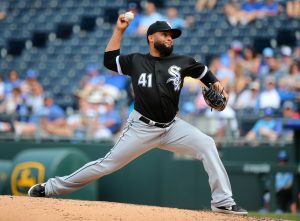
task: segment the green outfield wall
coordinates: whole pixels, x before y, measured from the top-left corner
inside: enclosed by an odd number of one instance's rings
[[[122,202],[183,208],[194,209],[209,209],[211,197],[207,175],[203,168],[201,161],[199,161],[158,149],[154,149],[135,160],[120,170],[101,179],[82,190],[63,197],[68,198]],[[26,193],[27,189],[26,185],[33,181],[29,178],[36,177],[35,181],[38,181],[37,168],[43,165],[44,169],[43,181],[54,176],[67,175],[90,160],[95,160],[104,156],[114,144],[110,141],[95,143],[80,143],[76,144],[68,142],[43,142],[39,143],[26,141],[28,142],[0,142],[0,194],[16,194],[15,190]],[[274,180],[274,176],[277,171],[291,171],[295,174],[299,174],[299,166],[294,162],[293,155],[294,151],[292,146],[278,147],[226,147],[221,150],[220,154],[230,178],[235,199],[248,210],[258,210],[262,205],[262,196],[265,189],[265,179]],[[289,165],[279,166],[276,161],[277,152],[284,148],[292,156]],[[12,186],[12,181],[22,176],[26,178],[21,187],[16,187],[16,182]],[[30,171],[21,167],[28,162],[39,162],[32,165]],[[270,190],[273,197],[272,207],[275,208],[274,197],[275,191],[273,187]],[[15,169],[17,165],[22,173],[16,175]],[[7,180],[1,180],[1,176],[11,178]]]

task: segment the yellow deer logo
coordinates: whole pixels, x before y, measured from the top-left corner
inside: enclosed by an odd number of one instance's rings
[[[44,181],[45,173],[45,169],[44,165],[38,162],[35,162],[32,161],[28,162],[24,162],[16,165],[12,173],[11,180],[11,186],[12,194],[15,195],[27,195],[27,192],[29,188],[33,185],[37,183],[40,183]]]

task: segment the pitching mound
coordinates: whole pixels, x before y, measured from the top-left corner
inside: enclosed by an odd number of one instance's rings
[[[106,202],[83,201],[77,200],[56,199],[48,198],[35,198],[15,196],[0,196],[0,220],[18,221],[20,220],[41,221],[54,221],[79,220],[97,221],[101,220],[110,221],[135,221],[157,221],[161,220],[168,221],[192,221],[196,220],[207,221],[216,221],[220,220],[241,221],[273,220],[275,219],[261,218],[256,218],[244,216],[230,215],[215,213],[208,211],[198,211],[159,207]]]

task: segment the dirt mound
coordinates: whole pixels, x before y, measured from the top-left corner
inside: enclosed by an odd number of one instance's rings
[[[168,221],[195,221],[193,220],[210,221],[226,220],[235,221],[249,221],[266,220],[270,221],[275,219],[261,218],[256,218],[245,216],[230,215],[215,213],[208,211],[198,211],[150,206],[126,204],[121,203],[101,202],[89,201],[73,200],[46,198],[35,198],[15,196],[0,196],[0,220],[19,221],[19,220],[44,221],[59,221],[74,220],[78,221],[82,220],[95,221],[103,220],[108,221],[157,221],[161,220]]]

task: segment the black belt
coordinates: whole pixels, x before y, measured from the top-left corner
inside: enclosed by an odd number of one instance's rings
[[[163,123],[155,122],[143,116],[142,116],[138,119],[145,123],[149,125],[154,126],[161,128],[165,128],[170,126],[175,120],[174,118],[172,121],[171,121],[167,123]]]

